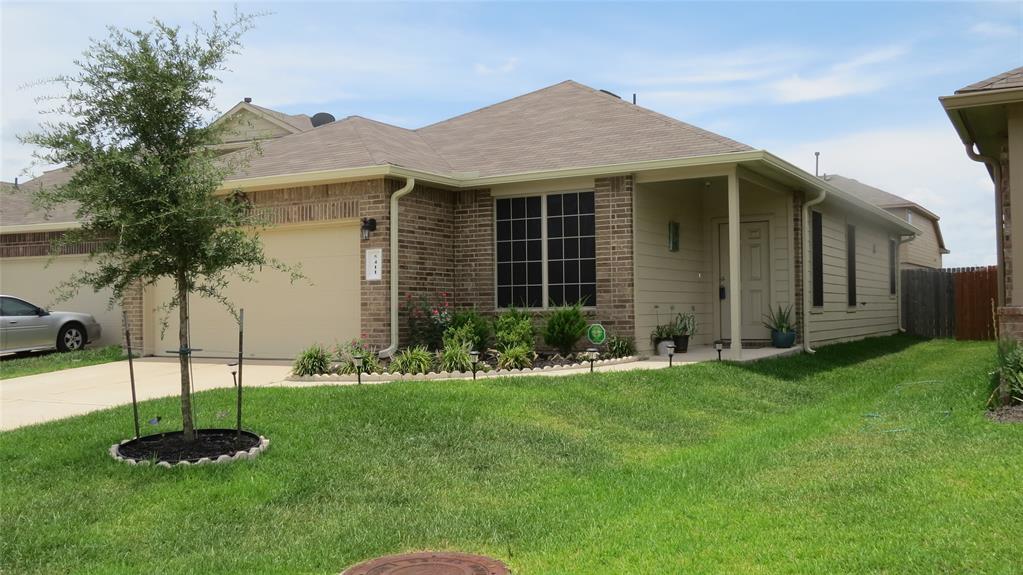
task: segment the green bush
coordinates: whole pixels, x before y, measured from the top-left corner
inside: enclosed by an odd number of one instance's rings
[[[318,344],[314,344],[299,354],[293,365],[293,374],[300,376],[316,375],[329,373],[330,369],[330,354],[324,347]]]
[[[356,373],[355,356],[359,355],[363,357],[363,362],[362,373],[377,373],[383,371],[383,366],[376,352],[372,350],[360,339],[354,339],[349,342],[335,345],[334,355],[335,359],[338,363],[337,372],[341,374],[352,374]]]
[[[556,348],[562,356],[567,356],[572,353],[574,346],[585,333],[587,325],[580,303],[560,308],[550,314],[545,325],[543,335],[545,344]]]
[[[434,361],[433,355],[423,346],[420,345],[408,348],[397,353],[392,360],[389,367],[390,371],[405,374],[421,374],[430,372],[432,370]]]
[[[636,351],[635,343],[631,338],[612,335],[608,339],[606,345],[606,353],[611,358],[618,358],[627,357],[635,355]]]
[[[518,345],[507,348],[498,353],[498,357],[497,368],[506,370],[515,369],[525,369],[533,367],[534,362],[536,355],[531,347],[523,345]]]
[[[535,345],[534,341],[535,335],[531,315],[527,312],[512,308],[500,314],[494,321],[494,336],[496,348],[499,352],[508,350],[515,347],[523,347],[531,353]]]
[[[466,324],[461,326],[451,326],[445,332],[443,338],[443,348],[455,346],[467,346],[470,350],[474,349],[475,336],[472,325]]]
[[[470,353],[471,349],[468,343],[451,340],[445,342],[444,349],[438,353],[438,362],[442,370],[450,372],[468,372],[472,370],[472,357]]]
[[[492,335],[491,324],[484,316],[475,310],[464,310],[455,313],[451,323],[451,327],[466,330],[461,333],[467,333],[471,335],[470,345],[472,349],[479,351],[485,350],[489,346]],[[448,327],[448,332],[452,329]]]
[[[997,350],[997,368],[992,374],[992,384],[994,389],[991,398],[999,404],[1006,405],[1015,402],[1023,402],[1023,344],[1011,339],[1003,338],[998,341]]]
[[[439,292],[435,297],[421,294],[416,297],[412,293],[408,293],[401,306],[401,313],[405,316],[409,331],[409,340],[413,346],[422,346],[432,350],[441,349],[443,335],[452,322],[452,312],[449,292]]]

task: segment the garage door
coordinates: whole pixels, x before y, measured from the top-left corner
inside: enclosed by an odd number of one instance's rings
[[[117,305],[111,309],[107,308],[111,293],[108,289],[98,293],[87,287],[82,287],[76,297],[58,304],[54,303],[56,297],[51,291],[89,263],[85,256],[61,256],[53,259],[46,257],[21,257],[0,259],[0,293],[21,298],[41,307],[53,310],[71,311],[92,314],[102,326],[102,337],[95,345],[108,345],[121,343],[120,335],[122,328],[121,306]]]
[[[245,309],[245,357],[276,359],[292,359],[300,351],[313,343],[331,344],[358,337],[360,330],[360,295],[359,226],[351,224],[312,227],[285,227],[266,230],[261,234],[266,255],[290,265],[300,264],[305,278],[291,283],[289,275],[270,268],[258,273],[252,282],[235,281],[224,294],[236,307]],[[193,294],[191,298],[191,340],[193,348],[202,348],[195,357],[230,357],[237,354],[238,332],[234,318],[222,305]],[[167,351],[178,349],[177,310],[174,310],[162,335],[158,319],[154,322],[155,354],[172,355]],[[172,292],[171,280],[157,284],[146,304],[151,308],[170,299]]]

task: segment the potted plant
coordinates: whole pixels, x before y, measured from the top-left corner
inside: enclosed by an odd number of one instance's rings
[[[791,315],[792,306],[783,309],[779,304],[777,310],[772,310],[768,313],[764,315],[764,320],[761,324],[771,331],[771,339],[773,347],[778,348],[790,348],[794,345],[796,337],[796,333],[792,324]]]
[[[651,339],[655,346],[656,354],[660,356],[664,356],[668,355],[668,345],[673,343],[675,332],[675,324],[668,323],[655,326],[651,334]]]
[[[690,336],[695,335],[697,331],[697,322],[695,313],[691,312],[680,312],[676,317],[673,338],[676,348],[677,353],[687,353]]]

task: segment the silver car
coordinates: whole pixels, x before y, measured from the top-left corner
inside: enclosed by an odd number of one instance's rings
[[[16,297],[0,295],[0,352],[6,353],[53,349],[60,351],[72,351],[81,349],[88,343],[96,341],[101,337],[101,326],[91,314],[59,311],[49,312],[43,308]]]

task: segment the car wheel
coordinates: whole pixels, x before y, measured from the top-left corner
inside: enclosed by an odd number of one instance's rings
[[[58,350],[62,352],[75,351],[83,348],[85,341],[85,334],[84,330],[80,325],[74,324],[69,324],[62,327],[58,333],[57,344]]]

